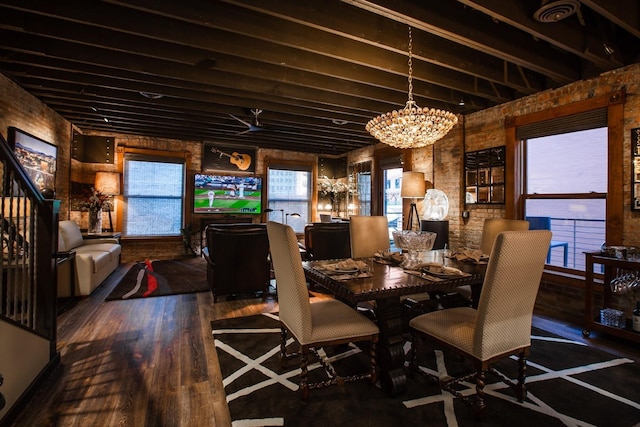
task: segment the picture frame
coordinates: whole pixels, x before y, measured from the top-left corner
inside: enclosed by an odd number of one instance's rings
[[[230,145],[213,142],[204,142],[203,147],[202,162],[201,167],[202,171],[225,171],[255,173],[256,147],[251,147],[235,145]]]
[[[8,127],[8,134],[9,138],[8,141],[20,163],[38,190],[42,190],[48,188],[55,191],[55,181],[57,166],[57,147],[50,143],[15,127]]]

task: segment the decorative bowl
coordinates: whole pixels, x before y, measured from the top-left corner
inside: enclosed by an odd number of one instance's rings
[[[437,235],[436,233],[425,231],[402,230],[392,232],[395,244],[395,246],[408,252],[408,257],[406,257],[401,266],[406,269],[414,269],[418,268],[421,262],[419,254],[420,252],[429,251],[433,248]]]

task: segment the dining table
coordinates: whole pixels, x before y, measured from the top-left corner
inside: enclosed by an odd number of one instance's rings
[[[418,270],[405,270],[396,263],[380,258],[365,258],[352,260],[367,266],[366,272],[359,271],[352,273],[341,271],[335,268],[342,260],[303,261],[303,267],[307,281],[312,286],[319,285],[332,293],[335,298],[356,308],[359,303],[372,302],[374,317],[380,331],[376,354],[379,371],[380,386],[386,394],[393,397],[404,393],[407,388],[407,378],[404,366],[405,361],[402,310],[402,298],[413,294],[441,292],[454,292],[457,287],[470,285],[475,304],[480,293],[487,262],[476,263],[459,261],[445,256],[446,250],[433,250],[425,257],[446,266],[459,269],[463,274],[431,274]]]

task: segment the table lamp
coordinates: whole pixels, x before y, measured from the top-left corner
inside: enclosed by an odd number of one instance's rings
[[[120,194],[120,174],[112,172],[97,172],[96,174],[94,188],[104,194],[112,197]],[[114,232],[113,227],[111,211],[111,207],[110,206],[108,211],[109,225],[109,232]]]
[[[420,229],[419,216],[416,204],[417,197],[424,198],[426,186],[424,173],[420,172],[407,171],[403,172],[401,186],[401,198],[410,198],[411,200],[410,208],[408,218],[405,229],[409,230],[413,230],[413,224],[414,214],[418,224],[418,230]]]

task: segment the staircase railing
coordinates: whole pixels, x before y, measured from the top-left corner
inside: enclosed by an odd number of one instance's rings
[[[4,138],[0,135],[1,196],[0,201],[0,234],[2,238],[2,259],[0,263],[0,319],[33,332],[50,341],[51,359],[56,353],[56,261],[53,255],[57,249],[57,227],[59,216],[59,201],[45,201],[26,174]]]

